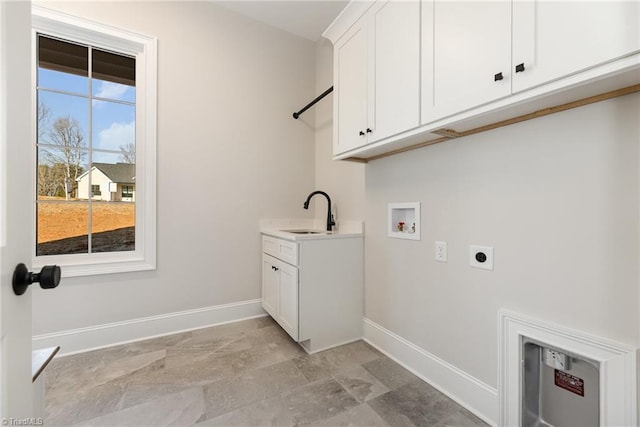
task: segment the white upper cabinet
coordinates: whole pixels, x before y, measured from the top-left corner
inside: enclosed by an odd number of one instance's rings
[[[427,144],[443,135],[447,137],[550,107],[586,98],[640,83],[640,0],[563,1],[559,0],[431,0],[409,1],[379,0],[374,3],[352,1],[324,33],[334,44],[334,158],[375,158],[387,153]]]
[[[495,1],[444,1],[422,0],[422,123],[425,124],[551,81],[640,52],[640,1],[543,1],[533,0]]]
[[[510,84],[511,78],[511,3],[503,1],[486,2],[462,1],[423,1],[422,61],[423,67],[423,104],[422,123],[428,123],[434,119],[444,117],[509,95],[511,90]]]
[[[377,2],[336,41],[334,47],[334,153],[342,153],[383,139],[419,125],[420,97],[420,6],[419,0],[405,1],[393,1],[386,0]]]
[[[334,48],[334,65],[335,69],[334,92],[334,131],[333,148],[334,152],[344,152],[363,145],[365,141],[365,131],[367,127],[367,94],[368,90],[367,81],[368,72],[367,53],[367,28],[365,19],[359,19],[336,44]]]
[[[515,0],[513,4],[513,73],[516,66],[520,65],[520,71],[513,76],[513,93],[517,92],[561,78],[635,53],[640,52],[640,2],[611,0],[603,1],[529,1]]]
[[[378,1],[368,13],[371,34],[370,43],[372,54],[373,84],[369,92],[372,96],[368,127],[372,131],[368,142],[375,142],[419,125],[420,97],[420,2],[415,1]]]

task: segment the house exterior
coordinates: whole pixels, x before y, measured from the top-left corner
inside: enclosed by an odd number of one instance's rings
[[[123,163],[109,164],[111,163],[93,163],[91,169],[80,175],[77,179],[79,199],[88,199],[90,191],[92,200],[135,202],[135,164]]]

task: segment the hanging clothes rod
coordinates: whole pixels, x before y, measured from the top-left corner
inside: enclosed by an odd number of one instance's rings
[[[327,95],[333,91],[333,86],[332,86],[324,92],[313,100],[299,111],[293,113],[293,117],[294,119],[298,119],[300,115],[319,101]]]

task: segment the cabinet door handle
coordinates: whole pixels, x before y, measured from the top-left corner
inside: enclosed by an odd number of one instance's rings
[[[500,72],[494,75],[494,81],[498,81],[503,80],[503,77],[502,72]]]
[[[517,65],[516,64],[515,71],[516,73],[525,71],[525,68],[524,63],[522,63]]]
[[[366,135],[365,134],[363,131],[359,131],[359,135],[362,136]]]
[[[272,266],[272,268],[274,271],[278,271],[280,269],[278,267]]]
[[[368,133],[372,133],[372,130],[369,128],[367,128],[366,131]]]

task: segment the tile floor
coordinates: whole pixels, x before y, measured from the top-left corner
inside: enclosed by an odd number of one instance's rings
[[[199,426],[475,426],[485,425],[481,420],[364,342],[360,341],[308,356],[270,317],[263,317],[55,359],[46,371],[46,425],[115,426],[162,426],[166,425]]]

